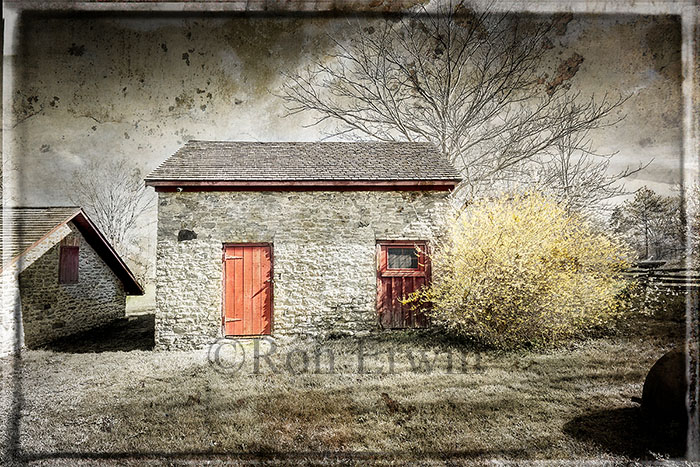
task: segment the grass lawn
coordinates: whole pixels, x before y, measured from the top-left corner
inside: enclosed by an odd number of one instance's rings
[[[234,357],[231,346],[218,346],[219,363],[211,363],[217,352],[159,352],[136,350],[128,352],[74,353],[41,350],[23,352],[18,368],[19,386],[9,376],[14,361],[2,362],[3,420],[8,418],[11,393],[21,394],[21,416],[18,422],[20,460],[38,464],[158,464],[164,462],[201,464],[204,460],[226,462],[262,459],[278,463],[401,463],[413,461],[424,463],[482,463],[489,460],[519,461],[552,459],[624,462],[630,460],[683,456],[683,448],[649,431],[641,419],[638,405],[630,399],[641,396],[644,378],[651,365],[668,350],[683,343],[684,322],[648,319],[632,323],[616,336],[591,340],[544,352],[475,352],[425,336],[390,334],[361,341],[340,339],[324,346],[320,358],[320,373],[315,373],[314,352],[291,344],[281,345],[269,359],[260,359],[257,374],[251,357],[252,343],[246,343]],[[242,350],[247,356],[240,369],[236,367]],[[358,372],[358,355],[361,351],[363,373]],[[333,373],[329,373],[330,353],[334,358]],[[305,354],[308,359],[308,371],[303,372]],[[10,433],[2,432],[7,446]]]

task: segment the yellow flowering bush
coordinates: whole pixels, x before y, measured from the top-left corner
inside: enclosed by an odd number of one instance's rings
[[[432,285],[411,297],[408,301],[431,302],[430,313],[433,323],[442,325],[458,335],[470,337],[485,345],[508,348],[530,345],[546,345],[608,325],[623,309],[619,294],[626,284],[620,273],[629,266],[631,252],[622,242],[600,231],[579,216],[571,214],[555,202],[534,191],[475,203],[451,220],[447,235],[436,247],[431,257],[435,277]]]

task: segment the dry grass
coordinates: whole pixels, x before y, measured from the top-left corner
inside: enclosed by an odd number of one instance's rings
[[[645,374],[657,358],[682,340],[683,323],[648,320],[630,327],[624,335],[588,341],[545,352],[467,353],[464,372],[460,365],[458,344],[438,343],[431,337],[392,335],[363,341],[365,374],[357,373],[357,341],[339,340],[329,344],[335,358],[334,374],[328,374],[327,352],[321,359],[323,373],[292,374],[285,365],[290,345],[279,348],[273,361],[280,371],[274,374],[265,361],[257,375],[249,358],[237,373],[210,363],[204,352],[115,352],[75,354],[46,351],[25,351],[17,373],[21,384],[20,450],[21,460],[42,464],[159,464],[163,462],[246,462],[263,459],[273,463],[325,463],[482,462],[493,459],[512,460],[572,459],[623,462],[628,460],[682,455],[682,447],[664,443],[645,431],[632,396],[640,396]],[[413,354],[415,365],[420,350],[438,355],[433,372],[413,371],[408,354]],[[13,378],[7,378],[12,361],[5,361],[2,386],[5,403],[11,395]],[[453,373],[446,373],[446,352],[453,351]],[[292,355],[292,368],[301,369],[301,354]],[[394,373],[386,373],[391,352],[395,362]]]

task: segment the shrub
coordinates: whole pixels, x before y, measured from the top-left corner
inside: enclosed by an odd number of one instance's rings
[[[635,314],[641,316],[650,317],[667,321],[681,321],[685,320],[687,292],[681,289],[671,289],[652,282],[645,286],[640,279],[629,284],[624,291],[625,298],[629,305],[630,317],[634,317]]]
[[[409,301],[431,303],[428,313],[434,322],[459,335],[472,338],[485,345],[505,348],[546,345],[608,325],[622,310],[619,293],[626,284],[620,273],[629,266],[631,252],[623,243],[597,229],[579,216],[570,214],[562,207],[538,193],[532,192],[477,202],[451,220],[447,233],[431,255],[435,278],[431,286],[410,297]]]

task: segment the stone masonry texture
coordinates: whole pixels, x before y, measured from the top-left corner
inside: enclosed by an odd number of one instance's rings
[[[2,312],[0,316],[0,357],[13,353],[24,345],[21,321],[21,308],[19,286],[19,274],[33,264],[58,242],[72,233],[71,228],[67,225],[63,225],[48,235],[31,249],[28,253],[22,256],[17,262],[11,263],[9,257],[3,259],[2,286]]]
[[[225,243],[271,243],[274,281],[272,334],[275,338],[298,337],[326,337],[333,334],[363,335],[379,328],[376,310],[376,245],[378,240],[430,240],[439,234],[441,221],[448,205],[446,192],[350,191],[253,192],[159,192],[158,221],[156,313],[156,346],[161,349],[184,349],[201,348],[221,337],[222,295],[222,248]]]
[[[46,343],[57,338],[77,333],[109,322],[124,316],[126,297],[122,283],[89,245],[75,227],[69,222],[71,233],[67,236],[79,238],[79,281],[75,284],[59,284],[58,277],[60,242],[56,244],[19,274],[19,281],[24,344],[28,347],[35,347]]]

